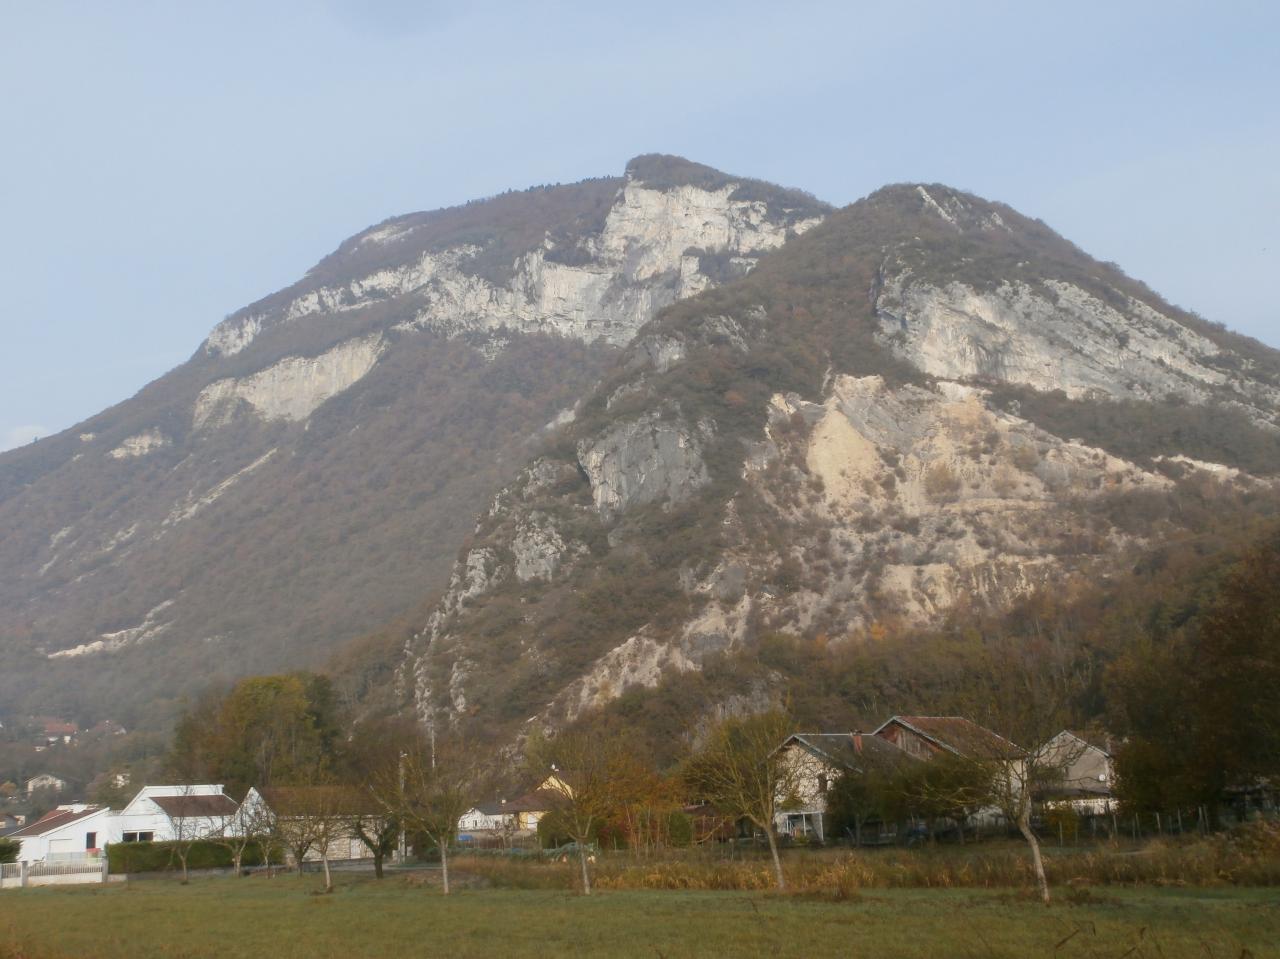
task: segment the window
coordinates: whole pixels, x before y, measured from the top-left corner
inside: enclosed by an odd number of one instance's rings
[[[818,788],[819,793],[824,794],[828,791],[829,783],[828,778],[826,774],[819,774],[817,778]]]
[[[97,848],[96,838],[97,834],[96,832],[86,832],[85,849],[90,850]]]
[[[143,842],[149,842],[153,841],[154,834],[151,830],[137,833],[138,841]]]

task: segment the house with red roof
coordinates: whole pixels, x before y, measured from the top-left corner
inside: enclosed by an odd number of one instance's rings
[[[9,834],[6,838],[19,840],[22,844],[17,860],[28,862],[73,862],[100,859],[102,849],[109,840],[111,812],[107,807],[76,803],[59,806],[35,821]]]

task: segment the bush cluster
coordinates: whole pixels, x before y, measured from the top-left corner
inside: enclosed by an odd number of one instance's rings
[[[176,842],[132,842],[110,844],[107,849],[109,871],[114,874],[156,872],[181,870]],[[212,841],[197,841],[192,846],[187,865],[191,869],[231,868],[233,864],[231,849]],[[261,847],[255,843],[246,848],[242,861],[243,866],[263,865],[266,861]],[[279,850],[273,850],[272,863],[281,862]]]

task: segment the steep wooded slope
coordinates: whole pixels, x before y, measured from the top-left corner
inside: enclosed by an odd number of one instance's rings
[[[724,174],[674,158],[651,156],[632,161],[625,176],[511,193],[453,209],[394,218],[350,238],[297,283],[225,318],[190,360],[119,405],[57,436],[0,457],[0,711],[163,722],[175,700],[215,677],[314,665],[344,642],[414,605],[445,584],[450,564],[483,505],[527,461],[530,442],[581,398],[635,331],[663,307],[748,271],[759,255],[818,222],[828,209],[807,195]]]
[[[529,723],[562,722],[638,686],[651,686],[780,631],[825,642],[853,641],[889,624],[928,624],[964,606],[1001,609],[1046,585],[1107,574],[1146,549],[1223,510],[1269,510],[1280,462],[1276,423],[1280,360],[1275,352],[1173,308],[1145,288],[1014,211],[943,187],[912,185],[882,189],[763,259],[749,276],[673,306],[644,328],[576,416],[482,515],[445,595],[404,651],[403,686],[424,720],[514,736]],[[1185,499],[1215,500],[1214,509],[1182,509]]]

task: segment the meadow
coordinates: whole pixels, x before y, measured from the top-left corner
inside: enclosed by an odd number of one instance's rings
[[[564,888],[504,888],[459,864],[463,887],[448,897],[441,895],[432,873],[400,874],[377,881],[363,874],[341,874],[333,893],[325,895],[317,875],[198,878],[187,885],[168,879],[83,887],[51,887],[0,892],[0,959],[141,959],[151,957],[269,956],[273,959],[428,956],[487,957],[607,955],[613,959],[717,956],[969,957],[1091,957],[1232,959],[1280,957],[1280,890],[1268,887],[1079,886],[1061,890],[1056,904],[1045,908],[1019,890],[972,888],[884,888],[821,896],[804,893],[782,896],[764,891],[602,889],[588,898]]]

